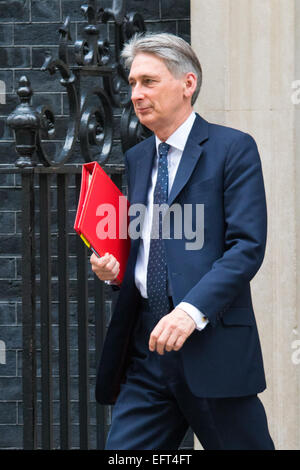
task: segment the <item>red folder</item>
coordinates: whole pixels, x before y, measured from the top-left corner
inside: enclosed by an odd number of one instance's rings
[[[128,216],[129,203],[127,199],[100,166],[96,161],[82,165],[82,173],[81,188],[74,228],[89,248],[99,257],[103,256],[107,252],[113,255],[120,262],[120,269],[117,279],[121,284],[125,271],[130,249],[130,239],[128,235],[128,231],[129,215]]]

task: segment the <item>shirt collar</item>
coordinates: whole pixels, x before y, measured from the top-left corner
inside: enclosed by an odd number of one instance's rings
[[[193,111],[190,115],[176,130],[167,140],[166,143],[175,148],[183,152],[187,140],[195,120],[196,116],[195,112]],[[158,154],[158,147],[159,145],[162,141],[156,136],[155,135],[156,143],[156,148]]]

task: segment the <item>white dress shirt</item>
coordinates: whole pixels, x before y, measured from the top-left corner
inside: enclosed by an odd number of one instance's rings
[[[153,201],[154,189],[156,184],[158,169],[158,147],[161,142],[156,135],[156,147],[157,151],[153,166],[150,184],[148,191],[147,202],[147,209],[144,219],[142,235],[140,242],[135,269],[135,283],[143,298],[147,298],[147,269],[150,246],[150,236],[152,224],[153,210]],[[170,145],[168,156],[168,172],[169,176],[168,193],[170,193],[180,161],[185,146],[196,116],[193,111],[185,122],[167,139],[166,143]],[[194,319],[198,330],[202,330],[208,322],[201,311],[194,306],[186,302],[181,302],[176,306],[183,310]]]

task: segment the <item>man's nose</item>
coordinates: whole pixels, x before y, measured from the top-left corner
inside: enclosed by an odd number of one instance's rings
[[[131,99],[134,100],[143,99],[144,97],[143,87],[137,84],[133,87],[132,86]]]

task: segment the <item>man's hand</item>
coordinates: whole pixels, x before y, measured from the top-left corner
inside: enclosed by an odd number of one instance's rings
[[[176,308],[161,319],[157,324],[151,333],[149,341],[149,347],[150,351],[157,351],[160,355],[164,355],[164,350],[169,351],[173,350],[177,351],[181,348],[188,337],[189,337],[196,327],[194,320],[183,310],[179,308]]]
[[[109,280],[111,281],[115,279],[119,272],[120,265],[114,256],[108,253],[104,253],[106,254],[100,258],[99,258],[93,253],[90,258],[91,265],[92,267],[92,271],[97,275],[100,280],[104,281]]]

